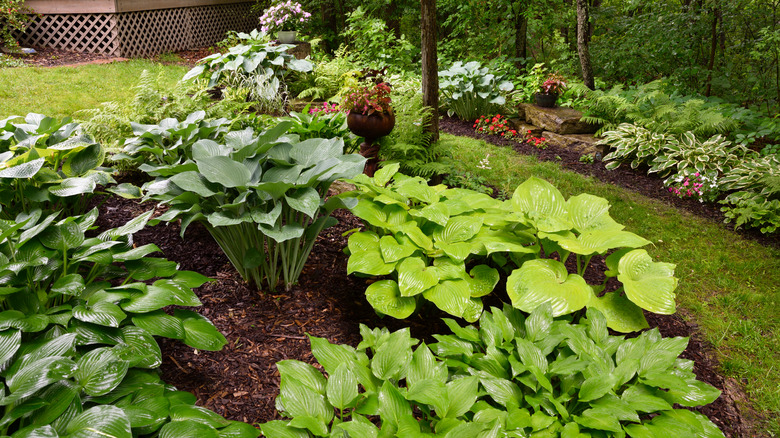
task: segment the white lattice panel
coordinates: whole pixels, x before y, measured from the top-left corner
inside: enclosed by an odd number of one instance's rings
[[[18,35],[19,41],[23,46],[50,47],[78,52],[103,53],[115,56],[119,55],[119,45],[117,27],[117,22],[115,14],[55,14],[35,17],[24,34]]]
[[[102,53],[114,56],[135,57],[149,56],[166,52],[208,46],[223,39],[228,30],[248,32],[257,27],[257,15],[249,13],[252,3],[231,4],[162,9],[112,14],[55,14],[36,17],[23,35],[16,36],[24,46],[51,47],[80,52]]]

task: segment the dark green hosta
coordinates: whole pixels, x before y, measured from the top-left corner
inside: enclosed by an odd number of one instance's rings
[[[296,136],[281,136],[289,127],[289,122],[284,122],[257,137],[249,130],[227,133],[222,144],[207,139],[194,142],[190,150],[179,154],[180,160],[170,165],[147,166],[144,170],[157,179],[143,186],[147,197],[168,205],[170,209],[156,220],[167,221],[181,220],[181,235],[194,220],[203,223],[245,280],[253,281],[260,290],[265,286],[274,291],[280,281],[288,288],[296,282],[320,231],[336,222],[329,214],[344,205],[340,198],[332,198],[326,202],[324,198],[331,183],[339,178],[352,178],[363,170],[365,159],[358,155],[344,155],[342,140],[316,138],[298,142]]]
[[[678,359],[688,342],[687,338],[662,338],[656,329],[632,339],[608,335],[605,316],[591,308],[580,325],[552,317],[552,308],[545,303],[527,317],[511,307],[482,314],[478,328],[446,320],[454,335],[434,335],[439,342],[429,347],[410,337],[408,328],[390,334],[386,329],[370,329],[361,325],[363,340],[356,349],[310,336],[314,356],[328,375],[327,379],[315,367],[295,360],[282,361],[277,364],[282,380],[276,408],[289,420],[271,421],[260,426],[266,438],[309,437],[475,437],[657,437],[694,438],[723,437],[723,433],[702,414],[685,409],[674,409],[675,404],[689,408],[713,402],[721,392],[695,378],[692,361]],[[366,417],[380,416],[379,425]]]
[[[16,437],[99,436],[125,437],[150,435],[169,436],[258,436],[251,426],[226,420],[210,411],[194,406],[195,396],[180,392],[162,382],[157,369],[161,362],[161,352],[154,335],[178,339],[195,348],[207,350],[220,350],[226,340],[207,319],[192,311],[178,308],[168,315],[162,308],[171,305],[190,307],[201,305],[191,288],[201,286],[208,278],[196,273],[178,270],[176,263],[149,256],[159,251],[155,245],[133,246],[131,236],[146,224],[152,212],[139,216],[120,228],[109,230],[96,237],[86,237],[85,233],[97,219],[97,209],[81,216],[58,219],[58,213],[46,215],[37,209],[29,214],[21,214],[12,221],[0,221],[0,360],[2,373],[0,434]]]
[[[18,116],[0,121],[0,202],[2,206],[0,218],[11,219],[21,212],[29,212],[37,207],[51,210],[64,209],[72,213],[82,213],[85,206],[85,196],[93,193],[97,186],[115,182],[107,169],[101,167],[105,157],[104,148],[89,137],[80,133],[79,125],[66,118],[60,121],[38,114],[30,113],[25,118],[25,123],[14,123]]]
[[[412,178],[396,173],[398,165],[391,165],[379,170],[373,179],[362,175],[353,180],[359,190],[358,203],[351,211],[367,223],[367,230],[350,235],[348,272],[391,277],[372,283],[366,291],[367,299],[378,312],[398,318],[406,318],[416,310],[419,301],[430,301],[445,312],[472,322],[478,319],[482,311],[481,297],[491,293],[500,279],[500,270],[512,271],[507,280],[507,292],[514,306],[528,313],[544,302],[550,302],[556,316],[576,312],[586,307],[599,309],[606,315],[610,328],[624,332],[634,331],[648,326],[641,309],[668,315],[675,311],[674,291],[678,280],[673,276],[674,264],[653,262],[646,251],[638,248],[650,242],[626,230],[609,216],[610,205],[605,199],[586,194],[565,199],[557,189],[543,180],[532,178],[520,185],[508,201],[500,201],[472,190],[431,187],[421,178]],[[582,278],[593,256],[609,254],[605,277],[618,277],[621,289],[599,296],[605,285],[590,285]],[[577,270],[571,274],[563,262],[572,257]],[[548,258],[556,252],[559,260]]]

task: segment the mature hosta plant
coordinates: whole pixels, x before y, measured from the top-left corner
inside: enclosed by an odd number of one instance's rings
[[[607,163],[605,167],[610,170],[618,168],[623,163],[629,163],[633,170],[643,165],[649,165],[655,157],[659,155],[669,142],[670,136],[654,132],[636,124],[622,123],[614,129],[602,133],[603,137],[597,144],[610,146],[611,152],[603,157],[603,161]]]
[[[288,132],[291,134],[297,134],[300,140],[305,140],[313,138],[326,138],[326,139],[338,137],[345,141],[345,153],[353,153],[358,151],[361,139],[352,133],[347,126],[347,115],[343,112],[338,112],[326,113],[322,111],[310,113],[305,109],[303,113],[291,112],[288,117],[282,118],[282,120],[288,120],[292,123]]]
[[[80,132],[79,126],[66,118],[60,121],[39,114],[29,113],[22,123],[14,123],[19,118],[13,117],[0,121],[0,197],[2,201],[1,219],[12,219],[18,212],[30,212],[33,208],[64,209],[74,213],[82,213],[86,204],[86,195],[93,194],[97,186],[115,182],[107,169],[100,167],[106,155],[102,146]]]
[[[428,346],[410,337],[408,329],[390,332],[361,325],[362,342],[356,347],[330,344],[327,340],[310,336],[313,354],[329,377],[311,365],[292,360],[277,363],[282,380],[276,406],[287,420],[271,421],[260,426],[267,438],[348,436],[353,437],[544,437],[724,437],[721,431],[702,414],[673,406],[694,407],[713,402],[721,392],[695,378],[692,361],[678,358],[687,345],[687,338],[662,338],[656,329],[632,339],[609,335],[604,315],[590,308],[580,324],[552,317],[552,309],[545,303],[527,317],[511,307],[482,314],[478,328],[446,320],[453,335],[434,335],[439,342]],[[369,420],[367,416],[379,416],[379,422]]]
[[[693,172],[723,174],[738,164],[750,151],[740,143],[735,145],[720,135],[716,135],[704,141],[699,141],[692,132],[685,132],[678,138],[673,138],[653,161],[649,172],[657,172],[662,176],[678,173]]]
[[[578,195],[566,200],[556,188],[543,180],[532,178],[520,185],[508,201],[500,201],[472,190],[431,187],[421,178],[412,178],[396,173],[398,165],[388,165],[371,178],[361,175],[353,180],[359,190],[354,195],[359,199],[352,212],[366,222],[367,230],[350,235],[348,273],[390,277],[372,283],[366,290],[367,299],[378,312],[398,318],[406,318],[416,310],[419,302],[429,301],[447,313],[474,323],[483,311],[481,297],[491,293],[500,279],[499,268],[511,272],[507,280],[507,293],[514,306],[528,313],[544,302],[550,302],[555,316],[573,313],[585,307],[599,309],[606,315],[610,328],[625,332],[637,330],[648,326],[641,309],[668,315],[675,311],[674,291],[677,285],[673,265],[653,261],[646,251],[638,248],[651,242],[627,231],[609,216],[609,204],[605,199],[587,194]],[[589,285],[583,276],[595,255],[608,255],[604,285]],[[615,276],[620,284],[619,289],[602,294],[607,280]],[[564,264],[571,256],[573,273]],[[555,252],[559,259],[550,258]]]
[[[20,214],[12,221],[0,220],[0,358],[2,373],[0,434],[14,437],[101,436],[124,437],[149,435],[160,436],[217,436],[217,432],[234,436],[254,437],[258,434],[251,426],[225,420],[218,415],[194,405],[194,395],[179,392],[161,382],[157,369],[161,362],[161,352],[154,336],[180,339],[192,347],[205,350],[219,350],[226,340],[207,319],[192,311],[178,308],[169,315],[162,308],[171,305],[190,307],[201,305],[191,288],[202,285],[208,279],[197,273],[178,270],[176,263],[149,256],[160,250],[152,244],[134,247],[131,236],[146,224],[152,212],[141,215],[121,227],[106,231],[96,237],[86,237],[85,233],[97,220],[97,209],[85,215],[58,220],[59,213],[46,214],[34,209],[30,214]]]
[[[338,178],[351,178],[362,171],[366,159],[358,155],[344,155],[342,139],[315,138],[297,142],[297,136],[283,136],[291,122],[283,122],[270,130],[256,137],[250,129],[225,134],[223,143],[205,139],[195,142],[174,164],[142,167],[156,180],[144,185],[145,197],[168,205],[169,210],[154,221],[181,221],[181,235],[194,220],[203,223],[245,280],[254,282],[259,289],[267,287],[274,291],[281,280],[288,289],[296,282],[320,231],[336,222],[329,214],[344,205],[340,198],[324,199],[330,184]]]
[[[450,116],[454,114],[463,120],[472,121],[483,114],[495,113],[496,106],[504,105],[506,100],[504,95],[513,89],[514,85],[503,77],[490,73],[487,67],[481,67],[479,62],[474,61],[464,64],[460,61],[456,61],[449,69],[439,71],[439,85],[442,98],[442,105],[446,108]]]

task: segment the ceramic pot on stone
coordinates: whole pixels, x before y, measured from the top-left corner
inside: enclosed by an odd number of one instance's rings
[[[277,34],[277,38],[281,44],[292,44],[296,41],[297,31],[278,31]]]
[[[544,93],[535,93],[535,99],[536,105],[542,107],[551,108],[555,107],[556,102],[558,97],[557,93],[546,94]]]
[[[350,112],[347,117],[347,125],[351,132],[359,137],[363,137],[365,141],[360,145],[360,154],[368,159],[365,168],[364,173],[369,176],[373,176],[378,166],[378,154],[380,146],[375,142],[380,138],[389,134],[395,126],[395,116],[391,113],[375,113],[367,115],[357,112]]]

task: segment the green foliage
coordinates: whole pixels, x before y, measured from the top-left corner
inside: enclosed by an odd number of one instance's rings
[[[721,201],[725,206],[721,208],[726,217],[725,222],[734,222],[735,228],[739,228],[743,226],[750,228],[757,228],[763,233],[768,234],[776,232],[780,227],[780,199],[769,199],[765,196],[752,192],[739,191],[731,194]]]
[[[4,54],[0,53],[0,68],[4,68],[25,67],[25,64],[23,60]]]
[[[515,85],[501,77],[490,73],[487,67],[481,67],[479,62],[474,61],[464,64],[458,60],[448,69],[438,71],[440,91],[443,107],[447,108],[448,115],[456,115],[463,120],[472,121],[483,114],[496,113],[497,107],[506,103],[505,94],[513,89]]]
[[[15,32],[23,33],[30,21],[28,14],[33,14],[32,10],[24,4],[24,0],[0,0],[0,46],[4,46],[12,50],[16,50],[21,49],[14,37]]]
[[[22,212],[28,213],[35,208],[43,208],[51,211],[61,209],[74,213],[82,213],[87,201],[98,186],[104,186],[115,182],[108,169],[100,167],[105,157],[104,148],[89,137],[80,133],[79,125],[66,118],[60,121],[38,114],[31,113],[26,116],[23,123],[14,123],[16,116],[0,121],[0,197],[4,200],[0,209],[0,219],[10,219]]]
[[[427,179],[449,173],[452,168],[448,161],[448,151],[438,144],[431,141],[433,135],[424,129],[431,116],[431,109],[423,106],[421,90],[421,82],[419,78],[414,78],[403,80],[395,77],[391,80],[398,84],[393,87],[391,95],[392,104],[396,122],[393,131],[387,136],[383,138],[380,150],[380,156],[386,163],[395,162],[399,163],[401,171],[405,174],[413,176],[420,176]]]
[[[385,21],[368,16],[362,6],[357,6],[353,11],[347,14],[347,27],[343,30],[343,35],[352,49],[349,53],[349,58],[357,64],[374,69],[381,69],[388,67],[393,71],[410,71],[417,68],[417,61],[419,54],[419,49],[413,46],[403,35],[399,38],[386,29]]]
[[[346,46],[342,46],[334,55],[332,59],[323,60],[315,64],[306,87],[297,93],[297,97],[301,99],[309,98],[315,100],[330,100],[336,97],[340,91],[350,85],[358,73],[359,69],[358,65],[349,59]],[[297,86],[291,84],[291,88]]]
[[[341,138],[345,144],[345,153],[349,154],[358,152],[360,144],[360,138],[351,133],[348,128],[347,123],[347,116],[344,112],[327,113],[319,112],[312,114],[308,112],[309,106],[307,106],[302,113],[291,112],[289,116],[281,119],[292,122],[288,132],[297,135],[301,141],[316,138],[323,138],[327,139],[336,138]]]
[[[366,222],[366,230],[350,235],[348,273],[390,277],[371,284],[366,291],[367,299],[377,312],[401,319],[408,317],[417,309],[418,302],[431,302],[443,311],[473,323],[482,313],[482,296],[490,294],[500,278],[499,268],[509,273],[506,289],[514,307],[529,312],[542,303],[550,302],[556,316],[577,312],[586,307],[599,309],[606,315],[610,328],[624,333],[648,327],[641,310],[670,315],[675,311],[674,291],[677,285],[673,264],[653,262],[645,250],[636,249],[651,242],[623,229],[608,213],[610,205],[605,199],[585,194],[566,199],[548,182],[532,178],[519,186],[510,200],[502,202],[483,194],[463,189],[449,189],[444,186],[429,187],[422,178],[412,178],[396,173],[398,165],[391,165],[379,170],[373,178],[361,175],[353,180],[359,191],[351,194],[359,199],[351,211]],[[604,285],[586,284],[583,275],[594,255],[608,254]],[[608,278],[616,277],[621,284],[619,289],[600,296]],[[572,255],[576,262],[576,272],[570,274],[564,262]],[[559,259],[549,258],[556,252]]]
[[[780,161],[776,156],[771,155],[763,157],[755,157],[751,160],[742,161],[728,172],[720,181],[724,190],[736,190],[720,202],[725,205],[722,209],[726,216],[726,222],[734,222],[737,228],[742,226],[755,228],[759,228],[761,232],[767,234],[776,232],[780,226]]]
[[[133,123],[144,124],[157,124],[166,119],[184,119],[191,113],[202,110],[206,112],[206,118],[232,117],[237,119],[237,123],[244,123],[241,117],[236,115],[243,113],[252,104],[245,102],[246,95],[237,95],[230,90],[224,90],[222,99],[214,102],[205,89],[190,82],[179,82],[173,88],[164,84],[164,77],[162,73],[156,76],[144,69],[135,88],[136,92],[131,102],[115,101],[104,102],[99,108],[80,111],[80,114],[88,119],[82,123],[82,128],[100,142],[107,145],[120,145],[128,137],[133,135]]]
[[[207,278],[193,272],[178,270],[176,264],[161,258],[148,257],[160,249],[151,244],[134,247],[131,236],[144,227],[152,212],[147,212],[118,228],[105,231],[97,237],[84,236],[98,218],[97,209],[85,215],[57,220],[59,213],[46,214],[34,209],[30,214],[20,214],[12,221],[0,220],[0,287],[4,292],[0,301],[0,355],[3,360],[3,390],[0,400],[4,415],[0,429],[3,436],[110,436],[123,437],[173,434],[177,436],[191,435],[194,430],[206,428],[213,433],[233,431],[237,436],[256,437],[258,432],[250,426],[226,420],[214,413],[194,406],[195,396],[177,391],[162,382],[157,371],[163,358],[154,336],[180,339],[192,347],[205,350],[220,350],[226,340],[207,319],[194,312],[180,308],[169,314],[162,310],[166,305],[197,306],[201,303],[191,289],[206,282]]]
[[[478,175],[473,174],[470,172],[454,172],[449,174],[443,179],[443,184],[452,187],[467,189],[472,191],[489,195],[493,195],[494,190],[487,185],[487,179]]]
[[[145,165],[140,168],[157,179],[144,185],[145,198],[159,201],[169,206],[169,210],[154,221],[181,221],[181,235],[194,220],[203,223],[245,280],[254,282],[258,290],[266,286],[273,291],[281,280],[288,289],[296,282],[320,231],[336,222],[329,215],[335,209],[344,206],[339,198],[324,199],[330,185],[335,179],[352,177],[362,171],[366,159],[357,155],[343,155],[343,140],[314,138],[299,142],[295,136],[284,136],[291,123],[283,122],[258,136],[250,129],[226,133],[222,141],[200,139],[188,147],[179,144],[179,150],[167,152],[167,156],[178,158],[159,165]]]
[[[662,338],[656,328],[630,340],[608,334],[603,314],[590,309],[580,325],[553,318],[549,304],[535,309],[529,317],[508,306],[502,311],[495,308],[481,316],[479,329],[472,326],[462,327],[452,320],[445,320],[453,335],[434,335],[438,342],[429,346],[410,337],[408,328],[393,332],[361,326],[362,341],[356,349],[311,336],[312,353],[328,375],[327,379],[315,367],[292,359],[276,363],[282,379],[276,405],[283,416],[290,419],[267,422],[260,427],[267,438],[351,436],[458,437],[508,436],[614,437],[631,436],[722,437],[722,432],[701,413],[680,408],[712,403],[721,392],[695,378],[692,361],[678,358],[688,344],[688,338]],[[379,424],[368,420],[366,416],[379,416]]]

